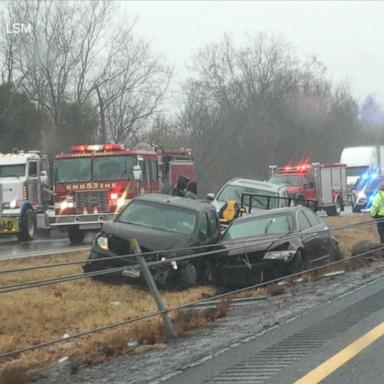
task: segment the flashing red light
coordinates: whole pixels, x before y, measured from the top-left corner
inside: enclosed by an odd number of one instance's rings
[[[291,170],[290,169],[290,167],[289,166],[285,166],[284,170],[287,171]]]
[[[110,199],[113,200],[117,200],[118,198],[118,193],[111,193],[110,195]]]
[[[85,145],[79,145],[75,146],[72,146],[71,148],[71,152],[85,152],[87,150],[87,146]]]
[[[121,144],[105,144],[104,146],[104,150],[109,151],[120,151],[124,149],[123,145]]]
[[[72,146],[71,148],[71,152],[93,152],[104,151],[120,151],[124,150],[124,146],[121,144],[102,144],[100,145],[80,145]]]
[[[84,206],[83,209],[83,214],[88,214],[88,210],[87,206]]]
[[[96,214],[98,213],[98,209],[97,205],[94,205],[93,208],[93,213]]]

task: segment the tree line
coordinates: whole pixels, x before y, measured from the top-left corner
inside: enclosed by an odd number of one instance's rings
[[[345,82],[331,83],[325,65],[316,57],[300,60],[296,51],[283,39],[263,33],[248,36],[240,42],[226,35],[220,40],[202,47],[191,59],[188,78],[177,92],[177,102],[173,102],[171,114],[166,107],[176,86],[172,84],[172,69],[166,58],[155,52],[149,43],[135,34],[135,20],[118,23],[113,18],[117,11],[116,3],[105,1],[21,1],[8,3],[2,18],[0,108],[0,151],[8,151],[14,147],[36,149],[52,154],[67,150],[72,144],[114,142],[123,143],[131,147],[138,141],[149,141],[165,147],[192,146],[200,192],[216,191],[228,178],[238,176],[266,179],[268,165],[292,163],[307,159],[321,162],[338,161],[342,148],[349,145],[372,144],[380,142],[384,119],[384,112],[374,96],[368,96],[360,106]],[[22,22],[31,26],[30,33],[9,33],[9,25]]]

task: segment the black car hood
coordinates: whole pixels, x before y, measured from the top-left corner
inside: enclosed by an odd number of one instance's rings
[[[154,251],[188,247],[195,244],[195,241],[193,235],[189,236],[174,232],[160,230],[133,224],[114,222],[108,222],[103,224],[103,232],[127,240],[136,239],[141,247],[146,251]]]

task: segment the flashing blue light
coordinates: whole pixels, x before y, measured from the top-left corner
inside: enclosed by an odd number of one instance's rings
[[[374,199],[375,195],[373,194],[371,194],[368,199],[368,203],[372,203]]]
[[[375,172],[373,175],[372,173],[371,180],[375,180],[378,176]]]
[[[367,179],[368,177],[368,173],[364,173],[361,177],[362,182],[363,181]]]

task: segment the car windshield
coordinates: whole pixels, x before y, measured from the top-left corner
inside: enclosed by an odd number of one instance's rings
[[[0,176],[1,178],[8,177],[20,177],[25,176],[25,169],[26,165],[24,164],[13,164],[11,165],[1,165],[0,168]]]
[[[93,179],[96,181],[116,180],[123,179],[133,179],[133,168],[136,164],[136,156],[104,156],[98,157],[93,159]]]
[[[61,159],[55,161],[55,183],[74,182],[83,182],[91,180],[91,158],[74,158],[72,159]]]
[[[255,208],[265,209],[270,208],[276,208],[279,206],[279,202],[278,193],[274,192],[267,191],[259,189],[246,187],[235,185],[227,185],[221,192],[217,198],[218,202],[219,201],[225,202],[229,200],[235,200],[241,203],[242,194],[253,194],[252,198],[245,195],[243,201],[244,206],[249,207],[250,205],[250,199],[252,199],[252,207]]]
[[[117,222],[132,224],[178,233],[186,235],[190,235],[194,231],[197,214],[190,210],[172,206],[168,204],[164,205],[160,204],[137,201],[132,201],[116,219]]]
[[[269,180],[270,183],[284,185],[301,186],[303,183],[303,176],[299,175],[274,175],[276,176],[272,176]]]
[[[235,221],[228,229],[224,236],[224,240],[238,239],[255,236],[261,236],[275,234],[283,234],[291,232],[293,228],[292,216],[288,214],[282,215],[255,217],[250,217],[244,220]]]
[[[346,176],[359,176],[361,175],[368,170],[368,167],[364,166],[360,166],[362,167],[346,167]]]

